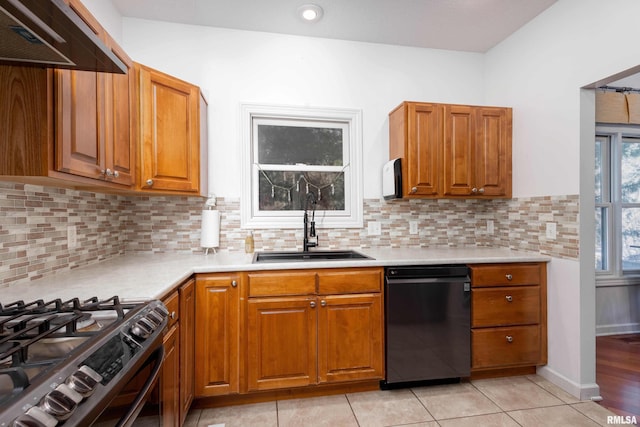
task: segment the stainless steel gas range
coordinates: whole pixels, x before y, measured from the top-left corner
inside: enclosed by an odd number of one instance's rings
[[[20,301],[0,306],[0,426],[46,426],[131,425],[147,402],[159,375],[164,355],[162,340],[169,312],[160,301],[137,303],[122,303],[117,296],[106,300],[91,299],[83,302],[78,299],[26,302]],[[154,415],[158,420],[159,410]]]

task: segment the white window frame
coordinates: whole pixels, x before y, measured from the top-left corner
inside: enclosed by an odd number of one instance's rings
[[[596,203],[596,208],[606,207],[609,214],[606,230],[608,236],[606,250],[609,261],[607,270],[596,271],[596,279],[599,286],[609,286],[632,285],[640,283],[640,270],[623,270],[622,263],[622,207],[633,207],[638,204],[622,203],[621,188],[621,174],[622,146],[624,138],[640,138],[640,127],[630,125],[598,125],[596,127],[596,137],[608,137],[608,146],[603,156],[603,183],[610,188],[603,188],[603,203]]]
[[[266,166],[259,167],[255,158],[257,143],[254,137],[258,123],[270,122],[271,124],[303,123],[308,125],[315,121],[323,125],[328,122],[344,130],[345,143],[342,166],[327,166],[322,168],[329,172],[344,172],[345,198],[345,211],[333,211],[317,210],[315,214],[316,227],[321,228],[363,228],[363,222],[362,111],[354,109],[319,108],[257,104],[241,104],[242,175],[241,227],[249,229],[294,229],[302,227],[303,210],[277,211],[258,211],[258,184],[260,169],[267,170]],[[287,169],[278,165],[277,170]]]

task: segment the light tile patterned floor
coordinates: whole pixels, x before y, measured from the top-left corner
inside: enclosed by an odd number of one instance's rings
[[[207,427],[213,425],[223,425],[227,427],[301,427],[305,426],[360,427],[391,426],[432,427],[462,427],[559,426],[566,427],[607,426],[607,416],[615,415],[596,403],[580,401],[541,377],[528,376],[481,380],[457,384],[432,386],[388,391],[376,391],[244,405],[219,408],[193,410],[189,413],[185,427]]]

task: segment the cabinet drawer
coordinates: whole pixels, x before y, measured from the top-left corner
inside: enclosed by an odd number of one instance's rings
[[[163,301],[166,306],[169,312],[168,325],[169,330],[178,320],[179,318],[179,293],[176,291],[166,298]]]
[[[339,294],[381,292],[382,269],[350,269],[347,271],[322,271],[318,273],[319,283],[319,288],[318,293],[323,295],[330,294]]]
[[[541,280],[540,273],[540,268],[538,264],[487,264],[485,265],[470,265],[472,285],[473,287],[494,286],[534,285],[539,285]]]
[[[316,290],[316,273],[302,270],[300,271],[290,271],[284,272],[280,271],[248,273],[249,293],[249,297],[264,296],[306,295],[309,294],[315,294]]]
[[[539,325],[528,326],[482,329],[471,330],[472,344],[472,369],[515,366],[520,365],[535,365],[541,363],[541,353],[540,330]]]
[[[520,287],[508,287],[472,289],[472,327],[519,325],[536,324],[540,322],[540,286],[522,286]]]

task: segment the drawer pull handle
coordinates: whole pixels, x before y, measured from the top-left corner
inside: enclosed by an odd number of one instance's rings
[[[512,343],[513,341],[513,337],[509,335],[506,336],[506,340],[508,343]]]
[[[513,277],[511,274],[506,274],[506,276],[505,276],[508,281],[510,281],[514,278]]]
[[[325,300],[321,300],[321,305],[322,307],[326,307],[327,304]]]
[[[513,301],[513,297],[511,295],[507,295],[505,298],[507,302],[511,302]]]
[[[235,288],[236,286],[237,288],[237,282],[236,280],[232,280],[231,285],[231,286]]]
[[[310,307],[313,308],[317,307],[316,306],[316,302],[315,301],[311,301],[310,303]]]

